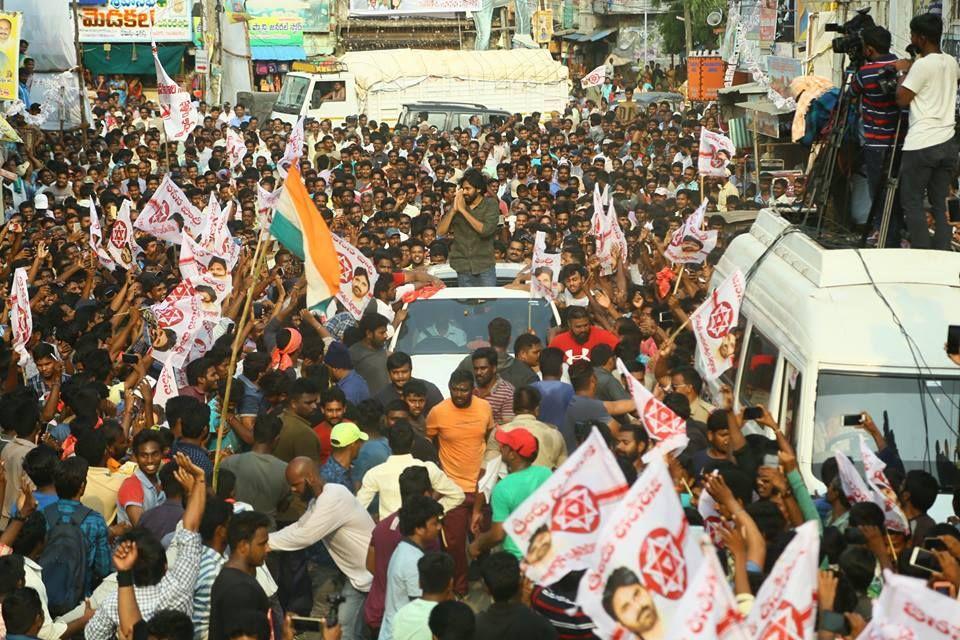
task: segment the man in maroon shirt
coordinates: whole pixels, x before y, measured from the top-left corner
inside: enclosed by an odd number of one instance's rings
[[[379,630],[384,614],[387,583],[387,572],[391,556],[403,537],[399,529],[398,512],[394,512],[379,522],[373,530],[366,560],[366,568],[373,576],[373,582],[364,604],[363,614],[365,622],[372,632],[371,637],[376,638],[379,634]],[[399,475],[399,484],[401,496],[401,507],[411,496],[422,495],[432,497],[432,488],[426,467],[414,466],[406,469]],[[439,542],[435,542],[432,547],[424,549],[424,551],[440,551]]]
[[[585,307],[569,307],[567,313],[567,322],[568,330],[557,335],[552,341],[549,346],[563,351],[565,361],[568,365],[577,360],[589,359],[591,350],[598,344],[606,344],[615,349],[619,340],[611,332],[591,324],[589,313]]]

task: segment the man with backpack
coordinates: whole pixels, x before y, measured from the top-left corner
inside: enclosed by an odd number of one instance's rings
[[[48,529],[45,547],[37,562],[43,568],[43,579],[52,615],[61,615],[77,606],[111,570],[111,557],[108,541],[109,534],[103,516],[80,503],[86,483],[88,464],[83,458],[73,457],[61,462],[54,472],[54,483],[59,500],[43,509]]]

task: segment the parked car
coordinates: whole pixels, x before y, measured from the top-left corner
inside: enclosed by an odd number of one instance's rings
[[[464,129],[470,124],[470,120],[474,115],[479,116],[481,125],[487,125],[500,126],[510,115],[506,110],[492,109],[480,104],[448,102],[417,102],[404,104],[399,119],[399,124],[414,128],[418,126],[421,120],[421,116],[425,116],[427,122],[439,131],[451,131],[456,128]]]
[[[510,322],[515,336],[527,330],[533,330],[543,341],[547,341],[549,330],[559,324],[560,318],[555,305],[549,300],[530,297],[529,292],[498,287],[449,287],[438,291],[429,297],[417,299],[405,305],[407,316],[397,329],[390,344],[390,351],[402,351],[412,356],[414,376],[435,383],[446,397],[449,377],[466,355],[483,346],[489,346],[487,325],[494,317],[502,317]]]

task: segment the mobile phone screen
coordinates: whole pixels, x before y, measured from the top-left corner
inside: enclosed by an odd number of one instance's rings
[[[761,418],[763,415],[763,410],[759,407],[749,407],[744,410],[744,420],[755,420]]]
[[[862,423],[863,419],[861,414],[850,414],[844,416],[843,421],[843,426],[856,426]]]
[[[929,573],[937,572],[941,570],[939,562],[934,554],[927,550],[919,547],[915,547],[912,554],[910,564],[914,567]]]
[[[321,633],[323,629],[324,620],[320,618],[313,618],[293,616],[292,617],[293,626],[295,631]]]
[[[950,354],[960,354],[960,325],[951,325],[948,327],[947,352]]]

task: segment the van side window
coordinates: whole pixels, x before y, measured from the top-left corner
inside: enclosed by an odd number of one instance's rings
[[[739,315],[737,327],[731,332],[736,338],[736,342],[732,366],[723,373],[720,377],[720,382],[728,385],[731,391],[735,388],[735,382],[740,360],[743,350],[743,339],[746,332],[747,320],[742,313]]]
[[[468,113],[456,113],[451,115],[453,121],[451,125],[452,129],[458,127],[464,130],[470,125],[470,119],[472,114]]]
[[[760,404],[767,406],[769,401],[778,354],[778,349],[773,343],[754,327],[750,334],[749,341],[744,357],[743,370],[739,394],[742,406],[754,406]]]
[[[779,415],[779,422],[784,435],[790,443],[796,447],[796,434],[795,429],[797,414],[800,406],[802,383],[802,373],[787,360],[783,369],[783,378],[780,398],[781,396],[782,409]]]

